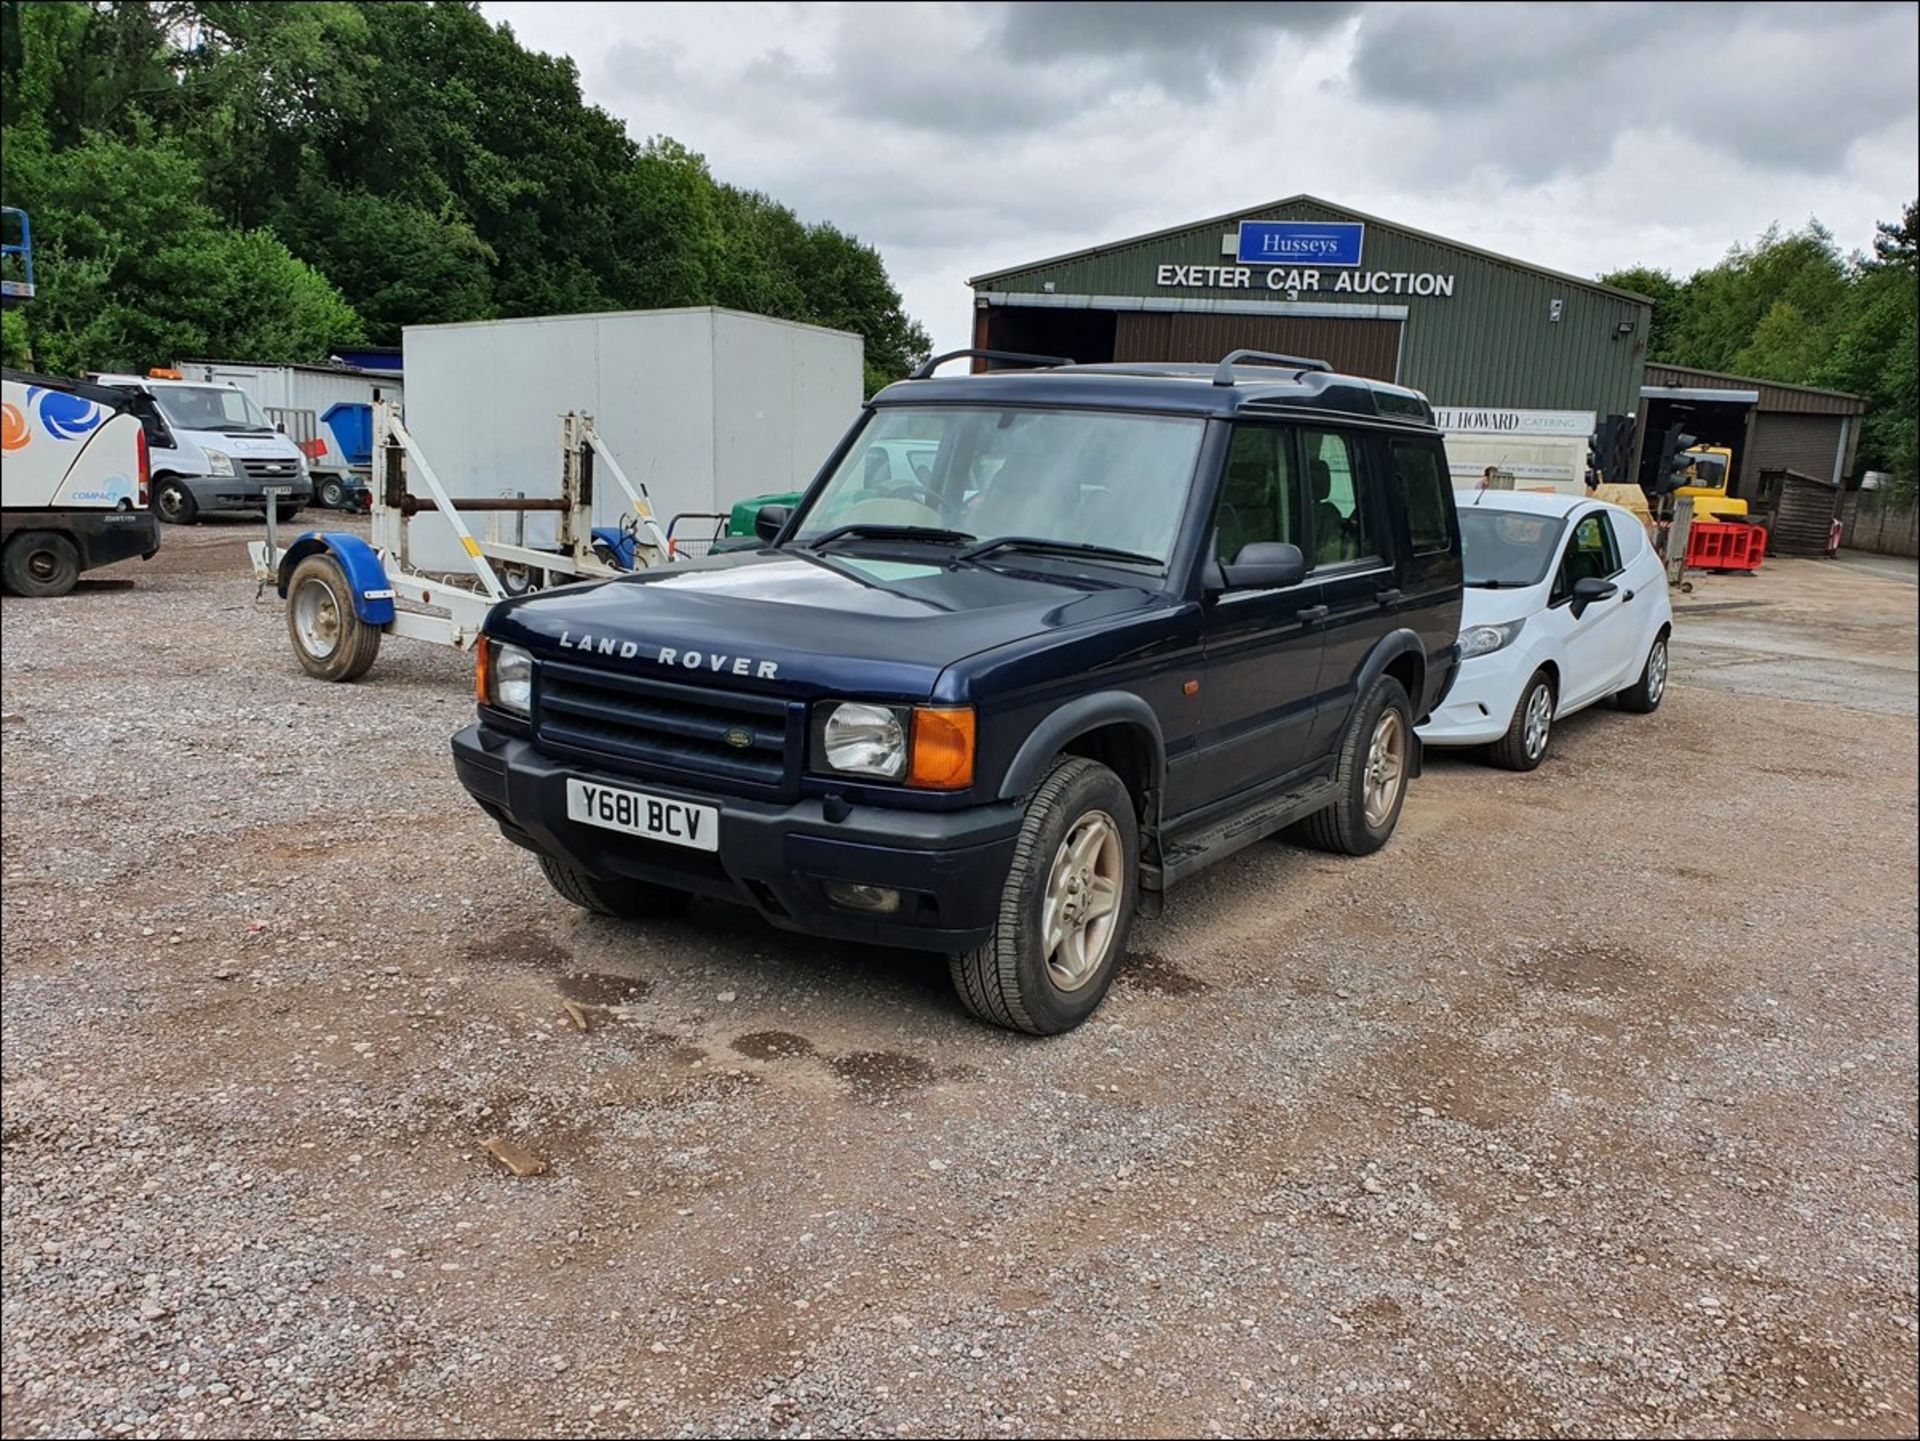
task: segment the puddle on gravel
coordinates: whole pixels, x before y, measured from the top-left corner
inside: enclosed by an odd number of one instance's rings
[[[806,1037],[783,1031],[769,1030],[742,1035],[732,1042],[732,1048],[741,1055],[756,1060],[771,1060],[792,1058],[811,1055],[815,1048]]]
[[[572,952],[542,932],[527,928],[506,931],[468,943],[463,949],[463,958],[470,966],[499,965],[543,968],[564,967],[572,958]]]
[[[828,1064],[863,1099],[885,1103],[931,1083],[935,1078],[935,1068],[928,1062],[915,1057],[888,1051],[865,1051],[832,1058]]]
[[[557,977],[558,988],[563,996],[580,1004],[613,1008],[629,1004],[643,998],[651,988],[651,982],[642,978],[600,973],[567,973]]]
[[[1150,951],[1136,951],[1126,955],[1115,979],[1126,988],[1150,994],[1167,995],[1188,995],[1208,990],[1207,985],[1179,968],[1157,953]]]

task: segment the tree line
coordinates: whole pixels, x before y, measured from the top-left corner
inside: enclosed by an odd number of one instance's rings
[[[667,137],[636,144],[616,118],[583,101],[572,61],[532,52],[465,3],[21,3],[0,5],[0,186],[6,203],[31,212],[39,296],[4,316],[5,361],[60,372],[150,365],[189,355],[277,362],[316,362],[345,344],[397,344],[405,324],[606,310],[715,304],[853,331],[863,336],[869,390],[903,374],[928,351],[927,333],[908,316],[876,250],[829,224],[808,223],[770,197],[716,180],[702,157]]]
[[[1816,221],[1790,234],[1771,227],[1752,245],[1735,245],[1719,263],[1681,280],[1659,268],[1635,267],[1604,274],[1601,281],[1649,296],[1655,301],[1647,357],[1654,361],[1858,394],[1868,401],[1858,452],[1858,469],[1877,469],[1893,475],[1897,492],[1912,497],[1916,478],[1916,393],[1920,386],[1920,280],[1916,204],[1909,201],[1897,220],[1878,223],[1871,253],[1842,254],[1830,232]]]

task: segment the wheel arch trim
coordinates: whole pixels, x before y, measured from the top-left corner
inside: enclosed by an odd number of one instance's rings
[[[391,583],[377,552],[365,541],[351,533],[327,532],[304,532],[283,554],[278,564],[276,589],[285,598],[292,573],[300,563],[312,555],[326,554],[340,566],[350,586],[353,608],[360,622],[382,628],[392,623],[396,615]]]

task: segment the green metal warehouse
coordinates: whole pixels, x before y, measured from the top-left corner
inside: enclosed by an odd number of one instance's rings
[[[1211,361],[1238,347],[1317,357],[1344,371],[1418,387],[1438,406],[1494,412],[1588,412],[1599,418],[1638,411],[1652,303],[1644,297],[1447,240],[1302,194],[1282,201],[975,277],[975,346],[1067,356],[1080,361]]]

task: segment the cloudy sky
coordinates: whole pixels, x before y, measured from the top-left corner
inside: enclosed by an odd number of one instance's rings
[[[1303,192],[1579,275],[1644,261],[1687,273],[1777,221],[1791,228],[1817,216],[1847,249],[1867,246],[1875,219],[1892,218],[1920,186],[1916,5],[1911,3],[1526,5],[1213,3],[1177,4],[483,4],[531,47],[574,58],[588,99],[623,119],[636,138],[665,133],[705,154],[718,178],[768,192],[810,220],[828,220],[879,248],[910,309],[944,349],[970,340],[970,275]]]

